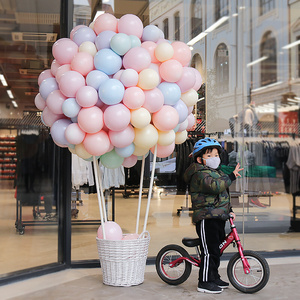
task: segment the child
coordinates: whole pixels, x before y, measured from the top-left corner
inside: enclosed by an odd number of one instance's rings
[[[225,222],[224,217],[230,213],[235,217],[230,204],[230,197],[228,188],[235,179],[240,176],[239,172],[241,171],[240,164],[237,164],[235,169],[231,174],[227,175],[218,169],[220,162],[219,154],[222,150],[221,146],[215,139],[205,138],[195,142],[193,153],[194,162],[189,166],[184,175],[185,181],[189,183],[193,210],[193,222],[196,226],[196,230],[201,242],[200,246],[201,250],[201,262],[198,281],[198,291],[209,293],[221,293],[223,289],[230,285],[219,278],[218,268],[220,263],[220,251],[219,246],[225,237]]]

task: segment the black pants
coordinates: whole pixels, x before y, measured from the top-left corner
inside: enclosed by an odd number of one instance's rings
[[[196,230],[199,237],[201,241],[200,247],[201,251],[201,261],[199,273],[199,282],[212,282],[221,277],[219,276],[218,270],[220,263],[220,250],[219,246],[223,241],[225,237],[225,221],[218,219],[206,219],[196,223]]]

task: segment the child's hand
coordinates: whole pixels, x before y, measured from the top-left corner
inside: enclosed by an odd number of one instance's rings
[[[238,163],[236,166],[234,171],[233,172],[236,178],[239,177],[240,177],[242,176],[238,173],[243,170],[244,170],[244,168],[240,168],[240,164]]]

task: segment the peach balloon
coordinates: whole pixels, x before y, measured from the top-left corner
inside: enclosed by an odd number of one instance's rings
[[[85,148],[91,155],[98,156],[105,154],[109,149],[110,145],[110,141],[108,136],[106,132],[102,130],[98,132],[93,134],[87,134],[83,142],[83,144]]]
[[[163,94],[160,89],[156,88],[155,88],[151,90],[144,91],[145,97],[145,101],[143,105],[143,107],[147,109],[150,113],[152,113],[156,112],[161,109],[164,103],[164,98]]]
[[[174,50],[174,54],[172,58],[177,60],[183,65],[181,66],[186,66],[190,63],[191,57],[191,50],[188,45],[180,41],[174,41],[172,44],[172,46]]]
[[[72,123],[66,128],[65,133],[65,137],[67,141],[71,144],[76,145],[82,143],[86,135],[86,134],[78,125],[78,123]]]
[[[67,72],[70,71],[71,71],[71,65],[69,64],[65,64],[61,66],[57,69],[55,77],[57,82],[59,83],[59,81],[62,75]]]
[[[164,158],[168,157],[169,156],[174,152],[175,146],[175,142],[174,142],[169,145],[165,146],[163,146],[158,144],[157,147],[157,157]],[[155,149],[153,146],[151,149],[150,149],[153,154]]]
[[[90,158],[92,155],[87,151],[82,143],[81,144],[75,145],[75,149],[76,155],[77,155],[81,158],[86,159]]]
[[[172,58],[174,54],[174,50],[171,44],[167,42],[161,42],[155,49],[155,57],[161,62],[163,62],[167,60]]]
[[[185,103],[187,107],[192,106],[196,104],[198,100],[198,94],[196,90],[192,89],[189,90],[181,95],[181,100]]]
[[[174,129],[177,125],[179,121],[179,117],[178,113],[174,107],[168,105],[164,105],[160,110],[152,115],[152,119],[153,123],[158,130],[164,131],[168,131]]]
[[[133,167],[137,162],[137,156],[135,155],[131,155],[130,157],[124,158],[124,160],[122,164],[124,167],[129,168]]]
[[[101,130],[103,126],[103,113],[101,109],[96,106],[91,107],[87,108],[82,108],[79,113],[78,116],[78,124],[82,130],[88,133],[95,133]]]
[[[94,59],[92,55],[86,52],[80,52],[76,54],[71,62],[71,69],[78,72],[84,76],[85,76],[91,71],[94,69]]]
[[[151,116],[150,112],[146,109],[142,107],[141,108],[134,110],[131,111],[131,117],[130,121],[132,125],[136,128],[143,128],[150,124],[151,120]]]
[[[144,90],[150,90],[156,87],[159,83],[159,77],[156,71],[151,69],[144,69],[139,73],[138,86]]]
[[[144,104],[145,100],[145,95],[142,89],[138,87],[130,87],[126,89],[124,94],[123,101],[124,105],[130,109],[135,109],[139,108]]]
[[[55,77],[56,75],[56,73],[58,69],[61,65],[56,59],[54,59],[51,64],[51,69],[50,69],[53,76]]]
[[[156,63],[159,62],[155,56],[155,50],[157,46],[157,44],[155,42],[151,41],[146,41],[141,44],[141,47],[145,48],[149,53],[151,57],[151,61],[152,63]]]
[[[112,31],[117,32],[118,21],[116,17],[111,14],[107,13],[105,13],[97,17],[97,18],[94,23],[93,29],[96,33],[97,35],[102,32],[105,31],[109,30]]]
[[[130,14],[126,14],[121,17],[118,22],[118,32],[120,33],[124,33],[128,35],[134,35],[138,37],[139,39],[142,37],[143,31],[143,24],[139,17],[135,16],[137,15]]]
[[[161,77],[166,81],[171,82],[175,82],[179,80],[181,78],[183,70],[181,63],[176,60],[172,59],[171,59],[164,62],[160,65],[159,70]]]
[[[174,130],[169,130],[171,131],[158,131],[158,141],[157,143],[162,146],[167,146],[171,144],[175,141],[175,134]]]
[[[135,128],[135,133],[134,144],[138,147],[142,148],[149,149],[155,145],[157,143],[158,139],[158,133],[156,128],[151,124],[150,124],[145,127],[140,129],[139,128]]]
[[[186,141],[187,137],[187,132],[185,129],[184,131],[178,132],[176,133],[175,142],[177,144],[181,144]]]

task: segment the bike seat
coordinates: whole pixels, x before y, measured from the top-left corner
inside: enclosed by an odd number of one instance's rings
[[[198,238],[188,238],[186,237],[182,239],[182,242],[185,246],[190,247],[194,247],[200,245],[200,239]]]

